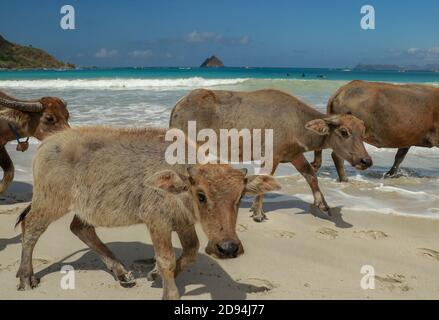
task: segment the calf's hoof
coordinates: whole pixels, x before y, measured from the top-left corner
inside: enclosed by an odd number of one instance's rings
[[[263,210],[262,209],[258,210],[256,210],[252,208],[251,210],[250,208],[250,212],[254,212],[253,213],[251,216],[255,222],[262,222],[268,219],[265,214]]]
[[[264,215],[266,214],[263,214],[259,215],[252,215],[253,220],[256,222],[261,223],[259,222],[264,222],[264,221],[269,219]]]
[[[152,282],[157,280],[158,278],[159,280],[160,275],[159,270],[158,272],[157,268],[154,268],[154,269],[150,271],[147,275],[147,280]]]
[[[33,289],[37,287],[40,281],[39,280],[35,275],[31,275],[33,276],[20,276],[20,282],[17,289],[19,291],[25,291]]]
[[[349,182],[349,179],[346,177],[341,177],[337,180],[341,183],[345,183]]]
[[[128,272],[117,276],[117,278],[121,286],[125,288],[130,288],[136,285],[136,282],[132,272]]]

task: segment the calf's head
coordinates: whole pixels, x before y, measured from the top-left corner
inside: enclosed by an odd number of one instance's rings
[[[190,187],[188,191],[192,194],[196,208],[197,217],[201,224],[202,228],[209,240],[206,249],[206,253],[222,258],[235,258],[244,252],[242,244],[238,237],[236,230],[237,215],[241,198],[245,194],[252,195],[256,195],[271,191],[281,189],[273,177],[264,175],[256,176],[246,176],[247,169],[237,170],[228,165],[216,164],[206,164],[192,167],[188,169]]]
[[[326,137],[326,145],[330,147],[336,154],[358,169],[363,170],[369,168],[373,163],[371,158],[367,152],[363,143],[363,139],[365,132],[365,126],[363,121],[351,115],[344,114],[340,115],[329,116],[328,118],[312,120],[306,124],[306,128],[318,134]]]
[[[28,113],[34,118],[37,118],[36,125],[33,132],[28,133],[41,141],[47,136],[52,133],[69,127],[68,121],[69,115],[67,108],[67,103],[62,99],[55,97],[44,97],[36,101],[18,101],[4,98],[0,98],[0,105],[23,112]]]

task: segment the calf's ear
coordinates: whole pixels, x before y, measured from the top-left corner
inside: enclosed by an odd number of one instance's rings
[[[278,183],[275,178],[269,175],[254,175],[246,177],[247,181],[246,186],[244,192],[247,195],[260,195],[272,191],[279,190],[282,188]]]
[[[312,120],[307,123],[306,122],[305,128],[316,133],[320,135],[328,135],[330,130],[330,129],[327,123],[322,119],[314,119],[316,120]]]
[[[176,193],[182,192],[188,189],[188,185],[187,178],[178,174],[172,170],[165,170],[156,173],[150,177],[145,180],[146,184],[171,192]]]

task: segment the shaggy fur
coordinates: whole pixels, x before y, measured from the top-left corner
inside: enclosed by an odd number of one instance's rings
[[[246,177],[243,171],[234,169],[227,165],[198,165],[194,167],[167,164],[164,157],[166,149],[170,143],[165,141],[165,130],[148,128],[142,129],[116,129],[108,127],[85,127],[65,130],[49,137],[38,147],[33,163],[34,188],[31,209],[21,215],[23,247],[21,263],[17,275],[20,279],[19,290],[34,288],[38,282],[33,273],[32,264],[32,252],[36,242],[50,223],[70,212],[76,214],[70,228],[81,240],[95,250],[122,285],[130,286],[135,284],[134,278],[97,237],[94,227],[112,227],[145,224],[150,232],[156,256],[157,268],[149,277],[154,278],[159,271],[163,279],[164,288],[163,295],[165,299],[179,298],[175,282],[176,275],[188,264],[195,260],[199,245],[194,226],[195,221],[200,223],[209,240],[206,252],[225,258],[233,258],[244,252],[236,232],[236,221],[240,197],[247,191],[252,194],[278,189],[277,183],[270,177]],[[176,231],[183,246],[183,255],[176,261],[171,239],[171,231]]]

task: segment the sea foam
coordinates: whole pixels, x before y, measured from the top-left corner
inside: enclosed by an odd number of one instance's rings
[[[0,80],[0,87],[4,88],[25,89],[41,89],[45,88],[58,89],[77,89],[94,90],[98,89],[111,90],[143,90],[152,90],[156,89],[163,90],[176,90],[184,88],[212,87],[217,86],[238,84],[249,80],[245,78],[229,79],[207,79],[200,77],[193,77],[191,78],[167,79],[128,79],[124,78],[102,79],[73,79],[69,80],[65,79],[25,80]]]

